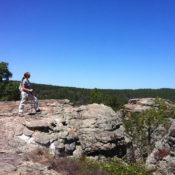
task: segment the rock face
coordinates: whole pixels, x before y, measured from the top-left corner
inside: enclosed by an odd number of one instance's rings
[[[167,132],[167,128],[163,127],[163,125],[159,125],[157,129],[153,132],[152,137],[153,142],[154,140],[155,146],[155,147],[152,152],[147,158],[146,163],[147,168],[151,170],[157,170],[152,174],[157,175],[174,175],[175,173],[175,119],[173,119],[169,118],[171,125],[171,126],[168,131],[168,133]],[[144,98],[142,99],[130,99],[128,103],[128,104],[125,105],[125,109],[117,112],[120,117],[122,118],[126,118],[126,114],[130,114],[136,112],[142,112],[149,109],[153,106],[156,108],[159,107],[155,105],[155,99],[153,98]],[[140,160],[137,152],[137,145],[134,145],[135,154],[136,160]],[[173,106],[173,103],[165,99],[165,103],[168,105]],[[166,136],[164,133],[167,133]]]
[[[13,161],[9,162],[6,162],[8,168],[0,170],[10,173],[22,172],[24,174],[28,172],[28,166],[35,170],[36,168],[36,174],[58,174],[46,168],[36,167],[37,165],[24,159],[24,153],[32,151],[38,148],[48,148],[51,152],[60,156],[65,155],[78,157],[84,154],[91,156],[121,157],[125,155],[130,160],[132,156],[132,145],[129,136],[125,133],[125,129],[121,120],[115,112],[111,108],[101,104],[93,104],[77,107],[73,107],[69,100],[43,100],[39,102],[42,113],[33,115],[30,103],[25,105],[25,113],[24,117],[18,117],[18,108],[19,102],[0,102],[0,122],[1,126],[0,131],[0,148],[2,156],[7,157]],[[4,167],[4,161],[0,159],[0,167]],[[29,111],[31,115],[26,114]],[[13,155],[13,158],[9,157]]]
[[[145,110],[151,109],[149,108],[154,104],[155,100],[154,98],[142,98],[140,99],[130,99],[128,103],[128,104],[125,105],[125,108],[127,112],[143,112]]]
[[[157,169],[159,170],[154,173],[155,175],[164,174],[172,175],[175,174],[175,119],[173,119],[172,122],[172,124],[167,135],[163,137],[160,141],[156,142],[155,147],[153,151],[148,157],[146,163],[147,167],[150,169],[154,169],[159,168]]]
[[[72,126],[77,129],[78,137],[81,146],[84,152],[91,155],[96,155],[101,154],[107,156],[122,156],[126,154],[131,143],[128,137],[125,132],[125,130],[122,123],[120,119],[116,114],[111,108],[104,105],[93,104],[85,106],[81,106],[78,110],[79,110],[79,118],[80,119],[76,120],[72,118],[73,117],[69,118],[69,125]]]
[[[126,133],[121,119],[131,115],[125,115],[135,112],[142,112],[149,109],[154,105],[155,99],[153,98],[145,98],[143,99],[131,99],[128,104],[125,105],[125,108],[116,113],[111,108],[101,104],[96,104],[84,105],[79,107],[75,107],[67,100],[41,100],[39,103],[42,112],[38,114],[34,114],[34,109],[31,109],[31,104],[30,100],[25,106],[25,113],[24,117],[18,117],[18,110],[19,102],[0,102],[0,175],[12,174],[33,175],[31,174],[50,175],[61,175],[61,173],[56,172],[45,165],[33,162],[28,160],[26,153],[34,151],[40,148],[45,148],[57,156],[68,156],[79,157],[84,154],[97,158],[102,156],[109,157],[125,157],[130,160],[134,159],[139,160],[137,155],[137,145],[131,143],[131,138]],[[146,164],[149,169],[158,168],[158,170],[153,174],[158,175],[159,173],[166,174],[175,174],[175,121],[172,119],[172,124],[167,134],[163,137],[166,130],[161,124],[153,134],[153,137],[156,146],[153,151],[147,158]]]

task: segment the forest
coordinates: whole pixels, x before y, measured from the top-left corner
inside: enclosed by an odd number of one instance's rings
[[[174,102],[175,102],[175,89],[170,89],[166,88],[162,89],[141,89],[133,90],[129,89],[123,90],[99,89],[95,88],[96,89],[88,89],[80,88],[68,87],[56,86],[40,84],[31,83],[31,85],[34,90],[35,94],[39,100],[48,99],[68,99],[75,105],[81,105],[93,103],[102,103],[108,106],[110,106],[115,110],[116,110],[120,109],[123,105],[127,103],[129,99],[134,98],[159,97],[170,100]],[[0,101],[5,101],[20,100],[20,92],[18,88],[20,83],[19,81],[2,81],[4,82],[0,82]]]
[[[38,99],[42,100],[45,99],[68,99],[75,105],[81,105],[93,103],[102,103],[108,106],[111,106],[115,111],[123,107],[123,105],[127,103],[129,99],[134,98],[148,98],[148,97],[152,98],[159,97],[165,99],[171,100],[171,101],[175,102],[175,89],[164,88],[160,89],[138,89],[134,90],[130,89],[125,89],[121,90],[117,89],[96,89],[98,88],[90,89],[70,87],[57,86],[41,84],[31,83],[31,85],[34,90],[34,92]],[[19,89],[20,81],[12,81],[8,79],[12,77],[12,73],[8,70],[8,63],[2,62],[0,64],[0,101],[13,101],[20,100],[20,93]]]

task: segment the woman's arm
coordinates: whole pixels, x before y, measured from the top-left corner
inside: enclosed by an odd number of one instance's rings
[[[22,84],[22,90],[28,92],[33,92],[33,89],[29,89],[25,88],[25,86],[26,85]]]

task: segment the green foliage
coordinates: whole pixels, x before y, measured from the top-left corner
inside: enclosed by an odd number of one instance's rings
[[[8,69],[8,63],[4,62],[1,62],[0,65],[0,82],[2,82],[4,80],[8,81],[11,76],[12,78],[12,74]]]
[[[81,161],[82,171],[88,173],[88,170],[92,169],[96,170],[100,170],[105,173],[105,172],[111,175],[152,175],[152,173],[147,171],[145,167],[143,166],[143,162],[133,163],[127,163],[123,162],[120,160],[116,158],[113,158],[107,161],[102,160],[100,161],[95,161],[85,157],[86,158],[80,159]]]
[[[38,149],[31,152],[27,153],[27,157],[30,161],[46,165],[46,163],[49,168],[54,170],[60,174],[69,175],[108,175],[110,174],[104,171],[97,165],[98,163],[91,161],[86,162],[87,159],[83,158],[79,159],[64,157],[55,158],[55,156],[54,155],[49,153],[48,150],[44,149]]]
[[[84,105],[90,103],[102,103],[111,107],[116,111],[122,107],[122,106],[128,102],[129,98],[134,98],[151,97],[155,97],[156,95],[160,97],[166,97],[170,100],[175,101],[175,90],[173,89],[165,89],[149,90],[145,89],[139,90],[111,90],[105,89],[107,90],[97,89],[93,90],[89,89],[79,88],[70,87],[66,87],[47,85],[31,83],[32,88],[35,90],[35,95],[40,99],[68,99],[75,105]],[[11,95],[10,96],[9,95],[8,100],[18,100],[20,99],[20,95],[18,89],[20,82],[18,81],[8,81],[6,82],[14,84],[13,88],[14,92],[11,94],[16,94],[15,97]],[[4,85],[5,81],[4,80],[2,84],[0,81],[0,100],[2,100],[7,99],[6,97],[7,93],[4,94],[3,92],[5,89]]]
[[[92,90],[90,94],[89,104],[90,103],[99,103],[97,104],[102,103],[102,98],[103,94],[99,91],[101,90],[99,90],[95,88],[95,89]]]
[[[110,172],[111,175],[151,175],[151,173],[147,171],[145,167],[140,163],[133,163],[125,164],[120,161],[119,160],[114,158],[115,159],[113,159],[109,162],[105,162],[103,165],[103,170],[108,171],[106,172]]]
[[[8,63],[2,62],[0,64],[0,100],[6,101],[9,100],[18,100],[19,98],[19,91],[17,87],[18,87],[16,83],[12,82],[10,82],[8,81],[11,76],[12,78],[12,74],[8,69]]]
[[[87,158],[85,159],[85,163],[83,167],[86,167],[86,169],[91,169],[91,168],[95,169],[99,169],[105,171],[103,172],[107,172],[111,175],[151,175],[152,173],[147,171],[145,167],[142,164],[142,162],[134,163],[128,163],[122,162],[118,159],[117,158],[113,158],[107,161],[93,161]]]
[[[142,120],[143,115],[139,113],[132,113],[128,118],[123,120],[123,122],[125,126],[127,133],[131,136],[133,143],[136,143],[137,145],[137,147],[140,151],[143,158],[144,158],[145,152],[146,152],[147,140],[147,136],[146,129],[144,127],[144,120]]]
[[[120,109],[123,105],[127,103],[130,98],[134,98],[153,97],[157,97],[157,96],[168,99],[174,101],[175,101],[175,90],[173,89],[161,89],[153,90],[149,89],[135,90],[123,90],[93,89],[86,89],[82,88],[66,87],[57,86],[38,84],[34,84],[33,82],[32,87],[35,91],[36,96],[40,99],[68,99],[76,105],[83,105],[91,103],[103,103],[103,104],[111,106],[114,110],[116,110]]]
[[[3,101],[19,100],[20,98],[20,93],[18,88],[19,86],[20,85],[14,82],[0,82],[0,100]]]
[[[127,164],[118,159],[114,158],[107,161],[102,160],[98,161],[93,160],[86,157],[87,156],[81,156],[83,157],[77,159],[75,158],[71,158],[65,157],[55,158],[54,155],[49,153],[48,150],[44,149],[37,149],[35,150],[27,153],[27,157],[29,161],[35,162],[46,165],[46,164],[52,169],[59,173],[63,174],[84,175],[135,175],[152,175],[152,173],[147,171],[143,165],[142,166],[142,162],[136,163],[129,163]]]
[[[160,124],[161,124],[166,128],[168,128],[169,124],[167,119],[168,117],[175,118],[175,110],[173,106],[171,105],[167,105],[164,100],[160,99],[161,98],[156,98],[155,103],[150,109],[141,113],[133,113],[127,116],[123,121],[124,124],[128,134],[132,137],[133,142],[136,143],[139,149],[143,159],[149,154],[154,147],[154,140],[152,139],[153,134]]]
[[[119,97],[118,97],[115,95],[106,94],[99,89],[98,89],[94,88],[96,89],[91,90],[89,99],[88,103],[98,103],[98,104],[102,103],[113,108],[115,110],[119,109],[123,104],[120,100]]]
[[[115,110],[119,109],[123,104],[121,104],[120,100],[117,96],[107,95],[105,97],[104,104],[111,107]]]
[[[173,103],[172,105],[170,101],[170,105],[167,105],[167,102],[164,100],[160,98],[156,98],[155,101],[155,103],[158,109],[159,109],[158,112],[159,110],[159,115],[162,115],[160,116],[164,119],[163,120],[167,118],[175,118],[175,107]]]
[[[102,103],[111,107],[116,111],[122,107],[123,105],[127,103],[129,99],[134,98],[142,98],[151,97],[153,98],[158,96],[162,98],[171,100],[171,101],[175,102],[175,89],[158,89],[156,90],[152,89],[148,89],[128,90],[130,89],[122,90],[102,89],[98,89],[96,88],[91,90],[91,89],[80,88],[68,87],[54,86],[50,85],[36,84],[32,83],[31,85],[35,92],[35,95],[40,99],[68,99],[75,105],[83,105],[91,103]],[[2,62],[0,64],[0,100],[19,100],[20,98],[20,93],[18,89],[20,82],[18,81],[8,81],[11,76],[12,78],[12,74],[8,69],[8,63]],[[174,115],[173,112],[172,110],[172,115]]]

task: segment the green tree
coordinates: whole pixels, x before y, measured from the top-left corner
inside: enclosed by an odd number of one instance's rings
[[[11,76],[12,78],[12,74],[8,69],[8,63],[4,62],[1,62],[0,65],[0,82],[2,82],[4,80],[8,81]]]
[[[19,84],[15,82],[11,81],[9,81],[9,78],[12,77],[12,73],[9,71],[8,67],[8,63],[4,62],[1,62],[0,65],[0,100],[4,101],[5,100],[19,100],[20,96],[19,90],[18,88]]]
[[[19,84],[14,82],[9,82],[5,84],[5,87],[3,91],[3,97],[2,95],[1,100],[5,101],[18,100],[20,99],[20,92],[18,88]]]
[[[102,103],[102,93],[96,88],[92,90],[90,94],[90,98],[89,101],[90,105],[92,103]]]
[[[106,95],[105,97],[104,104],[111,107],[115,110],[117,110],[119,108],[120,104],[118,97],[115,95]]]
[[[154,143],[153,136],[154,132],[155,132],[159,125],[164,125],[166,129],[169,125],[167,118],[169,117],[174,118],[175,118],[175,111],[173,106],[171,105],[167,105],[164,100],[157,98],[156,97],[155,104],[147,111],[145,111],[141,113],[134,113],[129,116],[125,119],[123,121],[125,125],[125,127],[128,133],[133,139],[133,140],[137,145],[143,158],[151,152],[154,147]]]

